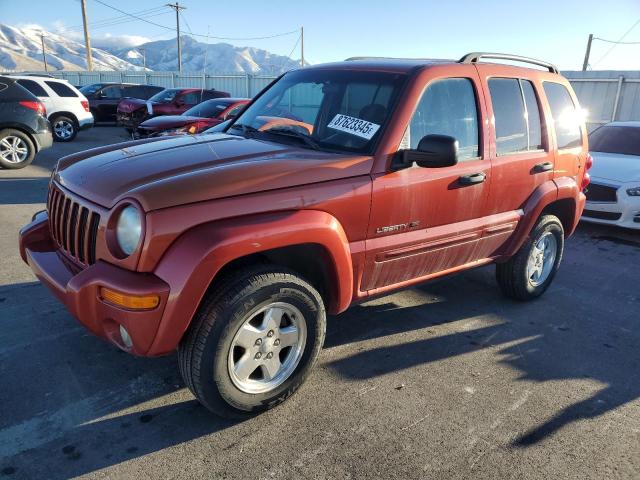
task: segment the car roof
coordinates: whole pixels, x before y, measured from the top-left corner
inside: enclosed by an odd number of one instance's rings
[[[548,62],[532,58],[509,54],[485,52],[474,52],[464,55],[460,60],[446,59],[420,58],[397,58],[375,57],[352,57],[340,62],[329,63],[306,67],[303,69],[336,69],[382,71],[398,73],[409,73],[413,71],[439,65],[454,65],[486,64],[504,68],[505,67],[512,69],[516,72],[523,73],[540,70],[538,68],[532,69],[530,65],[535,65],[555,74],[559,73],[556,66]],[[490,59],[519,63],[518,66],[514,64],[486,61]]]
[[[616,121],[605,124],[604,126],[621,127],[635,127],[640,128],[640,121]]]
[[[7,76],[16,79],[38,80],[47,81],[53,81],[62,82],[70,84],[69,80],[57,78],[52,76],[30,75],[14,75],[12,74]]]

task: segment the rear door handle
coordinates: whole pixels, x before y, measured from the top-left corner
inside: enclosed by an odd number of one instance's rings
[[[458,180],[459,184],[463,186],[467,186],[482,183],[486,180],[486,174],[482,172],[475,173],[461,176],[460,176]]]
[[[533,168],[533,173],[540,173],[549,171],[553,170],[553,164],[550,162],[544,162],[542,163],[536,164]]]

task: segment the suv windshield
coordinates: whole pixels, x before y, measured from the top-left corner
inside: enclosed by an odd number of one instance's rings
[[[176,96],[180,89],[166,89],[149,98],[149,101],[160,103],[168,103],[172,101]]]
[[[400,90],[406,79],[406,75],[385,72],[309,69],[287,73],[257,99],[231,126],[226,132],[233,134],[255,136],[278,142],[295,142],[303,147],[334,151],[344,151],[362,153],[371,153],[391,114]]]
[[[201,103],[189,109],[182,114],[185,116],[189,116],[211,118],[215,118],[230,105],[229,101],[225,100],[209,100]]]
[[[590,150],[596,152],[600,152],[640,156],[640,127],[620,126],[603,126],[591,133],[589,137],[589,142]]]
[[[87,85],[80,88],[79,91],[85,95],[89,95],[93,94],[103,86],[103,84],[90,84],[92,85]]]

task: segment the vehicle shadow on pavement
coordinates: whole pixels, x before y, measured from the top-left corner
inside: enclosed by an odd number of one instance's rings
[[[439,301],[413,307],[396,308],[392,303],[357,306],[339,318],[332,318],[328,331],[332,332],[327,341],[328,347],[385,336],[400,335],[400,339],[387,338],[384,342],[396,344],[361,349],[358,353],[333,361],[328,366],[344,377],[361,381],[426,364],[487,349],[494,353],[496,364],[507,365],[518,372],[518,381],[543,382],[592,379],[605,385],[590,397],[570,405],[550,417],[538,418],[539,424],[520,434],[511,444],[516,447],[525,447],[538,443],[570,423],[599,416],[640,398],[640,358],[637,352],[638,332],[632,318],[640,303],[640,297],[634,297],[636,307],[630,306],[627,298],[609,300],[615,305],[617,301],[621,307],[612,314],[598,297],[587,298],[589,294],[555,285],[545,295],[557,297],[553,307],[543,299],[526,303],[514,302],[502,298],[493,279],[492,270],[480,269],[414,289],[424,294],[426,298]],[[402,340],[402,333],[421,330],[423,339],[407,342]],[[479,323],[473,318],[485,314],[492,320]],[[633,272],[634,279],[637,284],[640,275]],[[359,338],[355,332],[367,332]]]
[[[137,358],[126,354],[90,334],[72,318],[54,297],[37,282],[0,286],[0,376],[2,383],[0,395],[0,477],[63,479],[85,474],[226,429],[238,423],[214,416],[199,404],[184,386],[177,369],[175,355],[156,359]]]
[[[0,205],[31,204],[45,203],[47,198],[48,185],[49,181],[49,177],[10,177],[8,178],[0,178]]]

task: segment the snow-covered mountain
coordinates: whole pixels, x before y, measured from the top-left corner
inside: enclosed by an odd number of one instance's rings
[[[299,66],[299,61],[261,49],[252,47],[238,47],[225,43],[205,43],[197,41],[188,36],[181,36],[182,50],[182,66],[184,72],[196,72],[253,73],[278,74]],[[92,48],[94,69],[99,70],[143,70],[143,53],[146,57],[146,66],[148,70],[165,71],[177,71],[177,47],[175,39],[148,42],[137,47],[113,47],[102,49]],[[44,30],[37,26],[15,27],[0,23],[0,70],[24,70],[39,71],[44,70],[40,33]],[[84,44],[63,35],[44,31],[48,66],[50,70],[86,70],[86,61]]]
[[[0,69],[15,70],[45,70],[42,58],[41,33],[45,33],[45,45],[47,62],[50,70],[86,70],[86,51],[83,44],[56,33],[47,32],[36,26],[31,26],[19,28],[0,23]],[[142,68],[112,54],[100,49],[92,48],[93,65],[95,70],[142,70]]]
[[[188,36],[181,36],[182,58],[182,67],[185,72],[200,72],[204,70],[215,72],[232,73],[236,72],[277,74],[299,66],[299,61],[293,60],[288,57],[274,54],[262,49],[251,47],[238,47],[225,43],[206,43],[197,41]],[[146,56],[146,66],[152,70],[159,71],[166,71],[177,70],[177,43],[175,39],[148,42],[135,48],[107,49],[109,52],[139,66],[143,65],[143,52]]]

